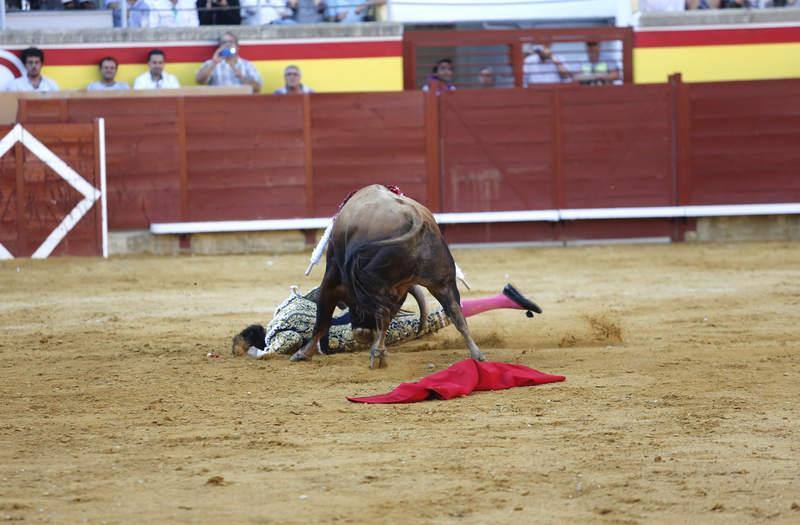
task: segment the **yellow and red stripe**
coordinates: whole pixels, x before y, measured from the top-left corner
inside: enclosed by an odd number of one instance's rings
[[[241,41],[242,57],[252,62],[261,74],[264,81],[264,92],[270,92],[283,84],[283,68],[290,63],[301,67],[305,84],[320,92],[371,91],[402,90],[402,43],[400,38],[379,38],[286,40],[263,42]],[[45,53],[45,75],[55,80],[62,89],[81,89],[91,82],[99,79],[98,62],[104,56],[113,56],[120,65],[117,79],[131,83],[135,77],[147,70],[146,62],[148,51],[157,48],[165,52],[168,71],[177,76],[183,86],[196,86],[194,75],[204,61],[210,58],[216,47],[212,42],[150,42],[116,44],[39,46]],[[17,53],[27,45],[6,48]]]
[[[670,74],[681,72],[685,81],[707,81],[794,78],[800,77],[800,24],[787,24],[653,28],[641,28],[636,31],[634,49],[634,79],[636,83],[665,82]],[[291,62],[302,69],[304,83],[319,92],[374,91],[402,90],[402,37],[367,37],[331,39],[295,39],[242,42],[242,56],[254,63],[264,79],[264,93],[283,85],[282,69]],[[212,55],[216,45],[209,41],[190,42],[75,44],[40,46],[46,53],[45,74],[58,82],[62,89],[80,89],[99,78],[97,64],[102,57],[112,55],[121,63],[117,79],[131,83],[135,77],[146,71],[146,60],[149,49],[160,48],[166,53],[169,72],[176,75],[184,86],[196,85],[194,77],[199,66]],[[14,66],[0,57],[0,64],[15,72]],[[26,46],[12,46],[7,49],[17,54]]]
[[[800,25],[779,25],[689,27],[677,29],[643,28],[636,32],[634,52],[634,79],[636,83],[647,83],[664,82],[670,74],[679,72],[688,82],[789,78],[800,77]]]

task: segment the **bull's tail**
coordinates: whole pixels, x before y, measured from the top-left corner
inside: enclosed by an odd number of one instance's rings
[[[385,283],[382,275],[387,265],[392,263],[388,259],[380,262],[375,259],[376,254],[386,245],[376,247],[376,243],[371,242],[351,247],[345,259],[345,274],[348,278],[352,287],[356,302],[360,307],[359,315],[368,312],[382,317],[391,315],[392,311],[396,309],[397,298],[385,293],[384,287]],[[371,326],[373,319],[358,319],[357,321],[367,322]]]

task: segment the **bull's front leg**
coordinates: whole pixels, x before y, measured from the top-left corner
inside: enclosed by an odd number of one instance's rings
[[[330,328],[332,316],[339,298],[337,292],[338,280],[332,279],[328,279],[329,275],[327,273],[320,288],[320,293],[317,305],[317,313],[314,327],[311,339],[299,350],[292,355],[290,361],[304,361],[311,360],[318,347],[320,341],[323,336],[327,334]]]
[[[389,317],[380,315],[376,315],[376,328],[374,332],[374,337],[372,346],[370,350],[370,369],[376,368],[376,358],[377,360],[377,368],[383,368],[387,366],[385,339],[386,341],[386,331],[390,321]]]

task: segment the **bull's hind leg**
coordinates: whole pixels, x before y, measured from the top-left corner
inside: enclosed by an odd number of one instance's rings
[[[299,350],[292,355],[290,361],[302,361],[311,360],[316,350],[322,337],[328,334],[331,324],[333,313],[340,298],[337,292],[340,282],[338,270],[332,269],[325,274],[321,287],[317,304],[317,314],[311,340]]]
[[[454,282],[452,285],[444,286],[438,289],[429,289],[433,296],[439,301],[447,315],[461,334],[467,345],[471,358],[481,361],[485,361],[485,358],[471,336],[468,327],[466,320],[462,312],[459,293]]]
[[[378,314],[376,317],[376,328],[374,332],[374,338],[372,346],[370,350],[370,369],[376,368],[376,358],[377,360],[377,368],[383,368],[387,366],[385,339],[386,341],[386,333],[390,320],[384,316]]]

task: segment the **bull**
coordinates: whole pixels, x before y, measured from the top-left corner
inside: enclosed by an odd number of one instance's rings
[[[386,366],[385,335],[391,319],[397,314],[410,291],[416,298],[418,290],[417,285],[427,288],[462,335],[473,359],[483,361],[484,357],[471,336],[460,306],[460,296],[456,283],[456,267],[451,253],[431,212],[418,202],[393,192],[381,185],[372,185],[355,192],[342,207],[334,222],[326,256],[326,270],[321,284],[315,323],[311,339],[291,357],[292,361],[310,360],[317,349],[320,341],[328,332],[335,307],[342,302],[349,307],[354,337],[361,342],[371,339],[370,368]]]

